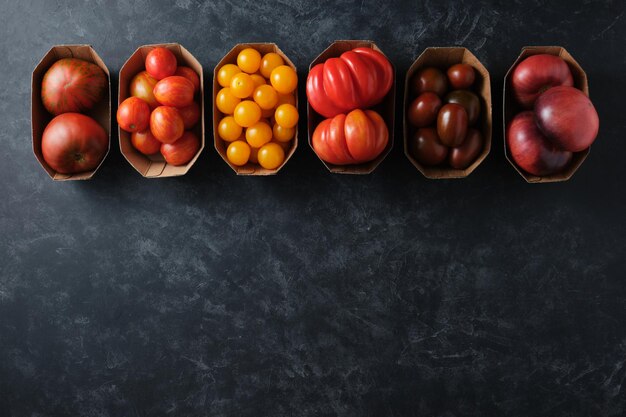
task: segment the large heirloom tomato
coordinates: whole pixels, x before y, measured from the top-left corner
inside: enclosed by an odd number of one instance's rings
[[[331,58],[322,64],[315,65],[309,73],[306,87],[307,97],[314,110],[325,117],[329,118],[359,108],[369,108],[379,103],[389,91],[393,85],[394,73],[392,65],[383,54],[373,49],[365,47],[360,47],[344,53],[338,58]]]
[[[105,130],[93,119],[80,113],[65,113],[54,118],[47,126],[44,131],[41,144],[43,157],[50,167],[59,173],[70,174],[94,170],[100,164],[108,149],[109,140]]]
[[[56,115],[69,112],[84,112],[89,110],[103,98],[107,82],[107,77],[103,70],[95,64],[80,59],[70,58],[65,58],[57,61],[49,68],[43,77],[41,95],[44,106],[51,114]]]
[[[337,165],[359,164],[373,160],[383,152],[389,140],[389,133],[386,125],[382,117],[374,111],[357,109],[347,114],[341,114],[323,121],[315,129],[312,139],[312,145],[316,153],[323,161]]]

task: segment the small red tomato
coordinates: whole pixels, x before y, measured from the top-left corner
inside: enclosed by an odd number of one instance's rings
[[[481,134],[478,130],[469,128],[466,137],[461,145],[450,150],[449,158],[448,160],[451,167],[457,169],[465,169],[472,163],[475,161],[483,147],[483,139]]]
[[[120,104],[117,113],[117,121],[120,128],[128,132],[134,132],[146,130],[150,121],[150,106],[143,100],[136,97],[129,97]]]
[[[448,154],[448,148],[442,144],[435,128],[420,128],[415,134],[409,145],[411,152],[417,161],[426,166],[433,166],[438,165],[444,161]]]
[[[447,76],[440,70],[433,67],[429,67],[419,70],[418,73],[412,77],[412,92],[417,95],[427,92],[432,92],[441,97],[447,92]]]
[[[197,74],[192,68],[184,66],[179,66],[176,70],[175,75],[184,77],[191,81],[194,86],[194,93],[200,91],[200,80]]]
[[[451,86],[455,89],[466,89],[470,88],[473,84],[475,80],[475,70],[471,65],[460,63],[461,64],[456,64],[450,67],[447,71],[448,80]]]
[[[155,86],[153,92],[156,99],[161,105],[181,108],[189,105],[193,102],[194,90],[193,83],[186,78],[181,76],[170,76],[159,81]]]
[[[480,115],[481,106],[481,102],[478,96],[472,92],[467,90],[455,90],[446,95],[444,101],[446,104],[451,103],[459,104],[466,110],[468,117],[468,125],[473,125],[477,122]]]
[[[163,47],[157,47],[150,51],[146,57],[145,64],[146,71],[153,77],[159,80],[175,74],[177,67],[177,60],[175,55],[169,50]]]
[[[175,142],[170,144],[162,143],[160,150],[167,163],[177,166],[186,164],[194,157],[200,148],[200,141],[196,135],[193,132],[187,131]]]
[[[153,135],[149,129],[141,132],[133,132],[131,135],[131,143],[137,150],[146,155],[151,155],[156,153],[160,151],[161,143]]]
[[[455,147],[460,146],[466,136],[468,125],[468,118],[467,113],[463,107],[458,104],[451,103],[443,106],[438,114],[437,123],[437,132],[440,139],[443,144],[450,147]]]
[[[150,130],[156,139],[163,143],[172,143],[179,139],[184,134],[184,122],[178,110],[174,107],[160,106],[153,111],[150,117]]]
[[[186,130],[190,129],[196,125],[200,118],[200,107],[194,100],[189,106],[178,108],[180,114],[183,119],[185,128]]]
[[[425,92],[418,96],[409,106],[407,115],[410,123],[416,127],[425,127],[435,123],[439,111],[442,105],[442,101],[435,93],[429,92]]]
[[[158,81],[144,70],[133,77],[130,84],[129,91],[131,96],[140,98],[147,102],[151,109],[153,109],[159,106],[159,104],[154,96],[153,92],[154,88]]]

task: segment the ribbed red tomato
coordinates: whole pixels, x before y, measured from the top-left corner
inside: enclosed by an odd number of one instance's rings
[[[394,78],[394,71],[392,65],[383,54],[371,48],[365,47],[360,47],[344,53],[338,58],[331,58],[313,67],[308,75],[306,89],[309,102],[316,112],[328,118],[359,108],[368,108],[380,103],[392,87]]]
[[[94,64],[80,59],[70,58],[65,58],[57,61],[48,69],[43,78],[42,83],[41,96],[44,106],[51,114],[56,115],[68,112],[84,112],[89,110],[103,98],[107,82],[107,76],[101,68]]]
[[[117,121],[120,128],[128,132],[134,132],[146,130],[149,125],[150,119],[150,106],[143,100],[136,97],[130,97],[126,99],[119,105],[117,113]]]
[[[145,64],[146,71],[153,77],[159,80],[175,74],[177,67],[177,60],[175,55],[169,50],[163,47],[157,47],[150,51],[146,57]]]
[[[193,102],[194,90],[193,83],[186,78],[181,76],[170,76],[159,81],[155,86],[153,92],[156,99],[161,105],[181,108],[189,105]]]
[[[191,81],[194,86],[194,93],[199,91],[200,87],[200,80],[197,74],[192,68],[184,66],[178,66],[175,75],[184,77]]]
[[[179,139],[184,134],[184,122],[178,110],[174,107],[162,106],[158,106],[152,113],[150,117],[150,129],[155,138],[163,143],[172,143]]]
[[[131,143],[137,150],[146,155],[151,155],[159,152],[161,146],[161,142],[156,139],[153,135],[149,129],[141,132],[135,132],[131,134]]]
[[[54,118],[47,126],[44,131],[41,144],[43,157],[50,167],[59,173],[70,174],[94,170],[100,164],[108,149],[109,140],[105,130],[93,119],[80,113],[65,113]]]
[[[357,109],[347,114],[341,114],[323,121],[315,129],[312,139],[312,145],[317,155],[326,162],[337,165],[357,164],[371,161],[380,155],[388,144],[389,134],[387,127],[382,117],[374,111]]]
[[[196,154],[200,148],[200,141],[196,135],[193,132],[187,131],[176,142],[169,144],[162,144],[160,150],[167,163],[178,166],[188,163]]]
[[[131,96],[140,98],[147,102],[152,110],[160,105],[154,96],[153,91],[158,81],[146,71],[142,71],[133,77],[130,83],[129,90]]]

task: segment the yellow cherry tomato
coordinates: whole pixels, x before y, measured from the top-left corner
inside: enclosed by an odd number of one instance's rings
[[[241,73],[241,69],[237,65],[231,64],[227,64],[222,66],[218,72],[218,82],[220,86],[225,87],[229,87],[232,79],[235,74]]]
[[[237,140],[241,136],[242,132],[242,128],[235,120],[232,116],[227,116],[222,118],[218,125],[218,133],[221,138],[226,141],[231,142]]]
[[[260,107],[254,102],[250,100],[244,100],[237,105],[234,111],[234,118],[237,123],[238,124],[243,127],[249,127],[255,124],[260,120],[262,115]]]
[[[271,141],[273,133],[270,125],[263,121],[260,121],[255,124],[247,128],[245,134],[246,140],[249,145],[254,148],[259,148],[267,143]]]
[[[273,52],[271,52],[264,55],[261,61],[260,66],[260,71],[263,76],[264,77],[269,79],[272,71],[279,66],[284,65],[284,61],[282,57],[278,54]]]
[[[250,150],[249,162],[256,164],[258,164],[258,152],[259,150],[260,149],[251,147]]]
[[[275,112],[274,116],[277,124],[283,127],[292,128],[296,126],[299,117],[298,112],[296,107],[290,104],[283,104],[278,106]]]
[[[273,138],[278,142],[288,142],[294,137],[295,133],[295,128],[290,128],[284,127],[276,123],[273,127]]]
[[[229,87],[221,89],[218,93],[216,97],[216,105],[219,111],[223,113],[228,115],[233,114],[235,107],[240,103],[241,99],[233,95]]]
[[[292,94],[280,94],[279,92],[278,96],[278,100],[277,105],[278,106],[282,104],[290,104],[295,106],[296,105],[295,96]]]
[[[259,149],[257,157],[258,158],[258,162],[263,168],[268,169],[275,169],[280,166],[283,162],[285,158],[285,154],[283,148],[276,143],[270,142]]]
[[[255,87],[255,89],[260,86],[266,84],[266,82],[265,78],[261,75],[257,73],[253,74],[251,76],[252,80],[253,79]]]
[[[256,88],[252,96],[254,100],[263,110],[267,110],[272,109],[277,106],[278,98],[278,94],[272,86],[268,85],[263,85]]]
[[[237,64],[240,69],[245,72],[250,74],[254,73],[258,71],[261,63],[261,57],[260,53],[256,50],[252,48],[246,48],[239,53],[237,57]]]
[[[278,92],[282,94],[288,94],[292,92],[296,89],[297,85],[297,73],[290,67],[286,65],[282,65],[273,69],[270,76],[270,81],[272,85],[276,90]]]
[[[243,99],[249,97],[253,93],[254,89],[254,82],[250,75],[241,72],[234,75],[231,80],[230,87],[232,94],[236,97]]]
[[[250,147],[245,141],[238,140],[229,144],[227,151],[227,158],[232,164],[237,166],[241,166],[245,165],[248,161],[251,153]]]

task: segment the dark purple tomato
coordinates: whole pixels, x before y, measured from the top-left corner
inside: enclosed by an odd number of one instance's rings
[[[475,71],[473,67],[467,64],[456,64],[447,69],[447,74],[450,85],[455,89],[466,89],[472,86],[475,80]]]
[[[477,121],[479,117],[481,108],[480,101],[479,97],[471,91],[465,90],[456,90],[449,93],[445,98],[444,103],[453,103],[461,105],[466,110],[468,117],[468,125],[473,126]]]
[[[419,95],[425,92],[432,92],[443,98],[447,90],[447,76],[440,70],[433,67],[428,67],[418,71],[412,78],[412,91],[415,95]]]
[[[407,115],[410,123],[416,127],[425,127],[436,123],[437,115],[442,105],[442,101],[435,93],[429,92],[425,92],[416,98],[409,106]]]
[[[467,113],[463,107],[458,104],[451,103],[443,106],[438,114],[437,123],[437,131],[440,139],[443,144],[450,147],[456,147],[461,145],[467,134],[468,122],[468,118]]]
[[[445,160],[448,154],[448,148],[442,144],[438,136],[435,128],[420,128],[414,135],[410,144],[410,149],[412,154],[418,162],[424,165],[433,166],[440,164]]]
[[[474,162],[483,148],[483,138],[481,132],[475,129],[469,128],[463,143],[459,146],[451,149],[448,159],[450,166],[456,169],[464,169]]]

